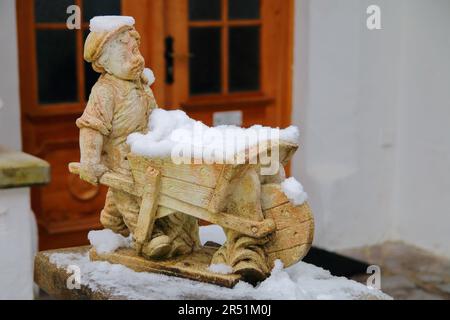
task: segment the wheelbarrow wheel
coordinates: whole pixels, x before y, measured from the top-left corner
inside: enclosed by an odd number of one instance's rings
[[[268,184],[262,186],[262,204],[265,218],[270,218],[274,220],[276,225],[276,230],[272,236],[270,241],[265,245],[265,251],[269,259],[270,265],[273,266],[276,259],[280,259],[285,267],[291,266],[301,260],[308,252],[312,244],[314,232],[314,219],[310,208],[307,202],[299,206],[294,206],[289,200],[283,192],[279,184]]]

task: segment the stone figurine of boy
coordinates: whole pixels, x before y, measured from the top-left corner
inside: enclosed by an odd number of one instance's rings
[[[152,81],[144,71],[144,59],[139,50],[140,36],[134,27],[134,19],[130,17],[116,16],[112,17],[95,17],[91,22],[91,31],[85,42],[84,55],[85,60],[92,64],[93,69],[101,75],[92,89],[84,114],[75,122],[80,130],[80,178],[92,184],[97,184],[101,176],[108,170],[125,175],[132,175],[126,158],[130,150],[126,142],[128,135],[135,132],[146,133],[148,129],[148,121],[150,113],[157,105],[150,86]],[[148,258],[165,258],[189,253],[199,244],[197,219],[178,213],[157,220],[151,238],[143,245],[142,254]],[[104,208],[101,213],[101,222],[104,227],[126,236],[134,232],[137,222],[141,199],[122,191],[110,188],[108,191]]]

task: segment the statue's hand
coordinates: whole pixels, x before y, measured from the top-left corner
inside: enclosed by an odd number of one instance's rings
[[[98,184],[99,180],[99,179],[108,169],[107,167],[102,164],[91,164],[81,163],[80,166],[79,174],[80,178],[81,179],[91,184],[96,185]]]

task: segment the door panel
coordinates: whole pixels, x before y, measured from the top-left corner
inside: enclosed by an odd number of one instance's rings
[[[285,126],[289,124],[291,104],[290,100],[292,49],[293,1],[263,0],[238,1],[230,0],[206,1],[202,0],[167,0],[165,4],[165,36],[173,39],[173,84],[166,85],[164,103],[172,108],[180,108],[186,111],[190,116],[212,125],[213,112],[224,111],[241,110],[243,114],[243,125],[248,126],[257,123],[274,126]]]

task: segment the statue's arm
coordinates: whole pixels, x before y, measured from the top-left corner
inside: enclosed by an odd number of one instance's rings
[[[103,146],[103,135],[99,132],[90,128],[80,128],[80,138],[79,136],[81,158],[80,159],[80,163],[93,164],[99,164],[101,160],[101,154]]]
[[[80,129],[79,143],[80,145],[80,178],[92,184],[97,184],[100,178],[108,169],[102,162],[102,153],[104,140],[110,133],[112,125],[113,103],[113,93],[108,86],[97,84],[93,89],[90,98],[83,114],[77,121],[77,125]]]
[[[103,147],[103,135],[99,132],[90,128],[81,128],[79,141],[80,145],[80,152],[81,156],[80,161],[80,178],[92,184],[97,184],[101,176],[107,171],[107,167],[101,163],[101,155]]]

